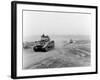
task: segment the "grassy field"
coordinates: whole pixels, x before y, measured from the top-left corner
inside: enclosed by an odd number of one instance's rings
[[[64,37],[59,36],[61,37],[52,37],[52,38],[55,42],[55,49],[52,50],[47,52],[34,52],[32,49],[32,47],[27,49],[23,49],[23,69],[34,69],[49,68],[54,68],[69,67],[79,67],[90,66],[91,62],[90,60],[91,56],[91,48],[90,50],[91,46],[90,43],[91,43],[88,37],[76,36],[71,36],[67,37],[63,36]],[[72,38],[74,42],[73,43],[69,43],[70,38],[71,40]]]

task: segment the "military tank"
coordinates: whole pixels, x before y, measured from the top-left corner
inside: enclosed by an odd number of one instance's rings
[[[54,49],[55,43],[52,39],[52,42],[49,37],[50,36],[45,36],[44,33],[41,37],[41,40],[40,41],[36,41],[36,44],[33,48],[34,51],[36,52],[41,51],[46,52],[52,49]]]

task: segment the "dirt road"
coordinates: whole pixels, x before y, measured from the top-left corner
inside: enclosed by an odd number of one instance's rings
[[[64,47],[64,46],[61,42],[61,44],[56,45],[55,49],[52,50],[47,52],[35,52],[31,49],[24,49],[23,52],[23,69],[27,69],[42,68],[51,68],[66,67],[74,67],[85,66],[89,66],[90,64],[90,55],[86,56],[88,55],[84,55],[90,52],[87,51],[82,49],[79,49],[75,46],[75,48],[73,48],[73,46],[77,44],[70,44]],[[83,45],[82,46],[83,48]],[[80,55],[81,54],[83,55]]]

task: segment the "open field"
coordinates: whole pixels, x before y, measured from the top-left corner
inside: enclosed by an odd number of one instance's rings
[[[86,37],[82,37],[82,36],[80,37],[76,36],[72,37],[74,36],[70,37],[72,36],[67,37],[63,36],[64,37],[59,36],[61,37],[52,37],[51,39],[55,41],[55,48],[53,50],[46,52],[34,52],[31,46],[30,48],[26,49],[23,48],[23,69],[35,69],[39,68],[37,69],[46,68],[54,68],[69,67],[77,67],[90,66],[91,62],[90,60],[91,54],[90,54],[91,52],[90,47],[91,47],[90,43],[90,39]],[[69,41],[71,39],[73,39],[74,42],[70,44]]]

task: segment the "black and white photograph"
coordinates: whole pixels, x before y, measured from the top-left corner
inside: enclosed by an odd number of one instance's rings
[[[91,19],[91,15],[88,13],[83,13],[65,12],[54,12],[42,11],[34,11],[23,10],[23,69],[33,69],[50,68],[54,68],[71,67],[90,66],[91,62],[90,58],[91,58]]]
[[[66,74],[88,73],[92,73],[92,72],[96,73],[96,64],[97,66],[96,59],[96,54],[97,56],[96,47],[96,31],[97,27],[96,23],[96,18],[97,14],[96,13],[97,7],[95,6],[87,6],[67,5],[53,4],[33,3],[30,2],[30,4],[26,2],[26,3],[15,2],[17,6],[16,9],[16,21],[17,21],[16,25],[17,29],[16,33],[17,35],[17,44],[16,60],[17,76],[39,76],[59,74]]]

